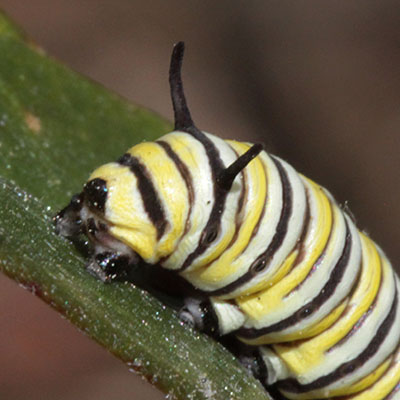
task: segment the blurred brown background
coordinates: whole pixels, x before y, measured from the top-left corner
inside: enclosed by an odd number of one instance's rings
[[[187,46],[184,73],[187,94],[194,119],[200,128],[227,138],[265,142],[269,150],[291,162],[296,168],[330,189],[340,202],[348,202],[361,228],[367,230],[385,250],[396,266],[400,261],[400,251],[396,241],[400,236],[399,170],[400,128],[400,2],[392,0],[368,1],[217,1],[52,0],[0,0],[0,6],[22,26],[49,53],[76,70],[100,82],[131,100],[151,108],[168,118],[172,117],[168,88],[167,73],[172,43],[185,39]],[[160,399],[164,396],[127,370],[125,366],[77,331],[48,307],[4,277],[0,277],[0,398],[14,400],[27,397],[31,399]]]

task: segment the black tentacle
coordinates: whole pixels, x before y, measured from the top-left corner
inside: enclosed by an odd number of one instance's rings
[[[250,149],[243,154],[234,162],[231,165],[220,172],[217,178],[217,182],[220,187],[225,190],[229,191],[231,187],[236,176],[263,150],[263,144],[254,144]]]
[[[174,46],[171,58],[169,74],[169,79],[171,95],[174,110],[175,130],[187,131],[195,127],[187,104],[184,92],[181,73],[182,63],[184,52],[184,42],[180,41]]]

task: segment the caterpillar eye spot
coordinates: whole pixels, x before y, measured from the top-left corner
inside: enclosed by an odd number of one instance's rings
[[[267,264],[265,259],[261,259],[257,261],[251,266],[251,270],[255,273],[258,273],[263,271],[266,268]]]
[[[214,229],[206,233],[205,239],[204,241],[208,244],[212,244],[210,243],[214,242],[218,235],[218,233],[217,229]]]
[[[279,396],[292,399],[368,398],[380,400],[396,397],[400,381],[400,326],[399,283],[391,265],[382,251],[368,236],[358,230],[346,206],[342,209],[328,191],[297,172],[289,164],[265,151],[262,145],[223,139],[201,131],[193,121],[184,95],[181,72],[184,47],[182,41],[174,47],[170,67],[170,85],[176,130],[153,142],[144,142],[132,147],[116,161],[96,169],[80,194],[73,196],[70,203],[54,217],[56,233],[72,238],[85,233],[94,251],[86,267],[88,272],[105,282],[130,279],[144,263],[163,268],[176,275],[177,287],[183,279],[191,286],[195,297],[186,298],[181,317],[212,336],[232,335],[237,347],[236,352],[263,385],[279,392]]]
[[[341,376],[345,376],[351,373],[355,370],[355,366],[356,367],[354,363],[348,363],[341,367],[341,368],[339,372]]]
[[[311,307],[305,307],[304,309],[300,310],[300,312],[298,314],[298,319],[301,320],[308,317],[308,316],[312,314],[313,310]]]

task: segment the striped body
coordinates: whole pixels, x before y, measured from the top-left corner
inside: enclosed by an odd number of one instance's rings
[[[133,147],[116,162],[107,164],[95,170],[79,195],[73,196],[69,205],[55,216],[56,231],[61,235],[73,238],[85,233],[93,246],[93,253],[86,269],[104,282],[117,278],[127,279],[130,269],[144,261],[172,271],[191,284],[200,298],[187,298],[181,318],[192,322],[200,329],[222,335],[232,334],[247,345],[238,356],[262,383],[289,399],[320,399],[387,400],[400,399],[400,328],[399,281],[385,255],[366,235],[357,230],[352,220],[338,205],[327,191],[298,173],[287,163],[262,151],[262,146],[226,140],[201,132],[193,122],[184,94],[181,73],[184,45],[181,41],[173,47],[169,78],[176,130],[154,142],[142,143]]]
[[[382,251],[364,234],[358,231],[350,217],[345,214],[327,191],[298,173],[287,163],[263,151],[236,177],[230,190],[223,196],[217,191],[217,166],[228,167],[252,145],[235,141],[226,141],[209,134],[198,137],[185,132],[173,132],[154,142],[135,145],[117,162],[107,164],[94,171],[89,180],[100,179],[106,183],[107,196],[100,212],[90,212],[97,226],[101,223],[107,227],[109,235],[132,250],[147,262],[175,271],[211,299],[221,334],[233,333],[242,341],[259,347],[268,371],[268,384],[274,384],[289,399],[345,398],[371,400],[400,398],[396,390],[400,377],[400,308],[398,304],[399,281]]]

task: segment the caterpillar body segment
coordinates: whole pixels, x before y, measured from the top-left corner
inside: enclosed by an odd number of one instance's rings
[[[175,117],[175,130],[154,142],[141,143],[131,148],[120,159],[95,169],[81,192],[55,218],[57,232],[70,238],[85,233],[93,245],[93,256],[87,267],[90,272],[105,281],[127,276],[129,270],[143,262],[167,269],[185,279],[194,289],[196,297],[188,298],[181,316],[201,329],[219,335],[233,334],[245,344],[254,358],[255,374],[268,387],[272,387],[287,399],[400,399],[400,326],[399,281],[385,255],[371,239],[357,229],[353,221],[325,189],[295,171],[288,163],[262,150],[262,146],[222,139],[199,130],[193,123],[184,95],[180,72],[184,45],[180,43],[175,46],[171,61],[170,80]]]

